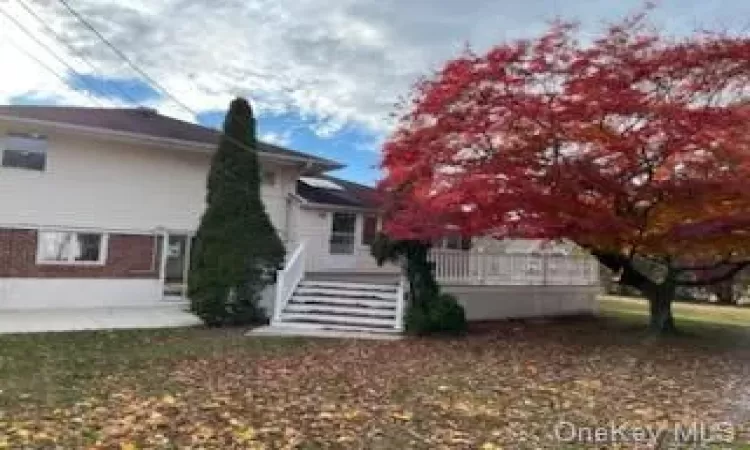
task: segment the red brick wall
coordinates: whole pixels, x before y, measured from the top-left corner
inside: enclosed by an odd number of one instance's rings
[[[74,278],[158,278],[159,263],[153,264],[154,243],[155,237],[147,235],[109,234],[107,257],[104,265],[36,264],[37,231],[26,229],[0,229],[0,277],[57,278],[69,277]]]

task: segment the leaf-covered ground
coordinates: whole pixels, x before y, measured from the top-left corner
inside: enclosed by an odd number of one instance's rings
[[[555,439],[555,425],[564,420],[584,428],[598,425],[665,426],[674,422],[716,424],[728,420],[735,428],[735,447],[748,440],[743,428],[750,420],[750,339],[715,342],[697,336],[657,342],[611,321],[584,320],[553,323],[509,323],[480,327],[461,339],[413,339],[391,342],[247,338],[238,331],[183,330],[0,336],[0,448],[213,448],[357,448],[380,449],[423,448],[580,448],[580,443],[565,444]]]

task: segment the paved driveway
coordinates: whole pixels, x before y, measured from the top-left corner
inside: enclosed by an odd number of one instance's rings
[[[123,329],[160,328],[195,326],[201,323],[197,317],[185,310],[185,305],[169,305],[107,308],[69,309],[65,310],[0,310],[0,334],[64,331]]]

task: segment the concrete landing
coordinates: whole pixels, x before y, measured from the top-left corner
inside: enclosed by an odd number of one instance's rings
[[[286,337],[303,337],[326,338],[351,339],[390,340],[398,340],[403,338],[403,335],[392,333],[381,333],[335,330],[308,329],[295,327],[271,326],[264,326],[253,329],[246,333],[246,336],[254,337],[259,336]]]
[[[0,310],[0,334],[52,332],[94,330],[164,328],[185,327],[201,325],[201,321],[195,316],[185,310],[185,305],[168,305],[106,308],[97,308],[53,310]]]

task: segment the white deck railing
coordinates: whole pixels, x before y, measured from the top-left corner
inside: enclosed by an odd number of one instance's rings
[[[305,272],[306,247],[305,242],[301,242],[287,260],[284,269],[277,271],[276,294],[272,322],[279,322],[281,313],[291,298],[298,285],[304,276]]]
[[[533,255],[442,249],[431,249],[429,260],[435,264],[436,277],[439,282],[472,285],[571,285],[590,286],[598,283],[598,264],[594,259],[588,256],[548,255]]]

